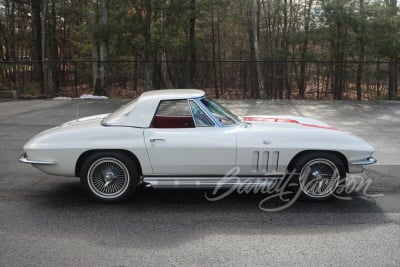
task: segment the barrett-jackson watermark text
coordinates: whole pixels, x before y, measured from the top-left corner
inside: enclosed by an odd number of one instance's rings
[[[261,178],[241,178],[237,175],[241,172],[239,167],[235,167],[228,172],[225,176],[221,178],[211,193],[212,194],[205,193],[205,198],[209,201],[213,202],[224,199],[233,193],[242,194],[264,194],[267,196],[259,202],[259,208],[263,211],[269,212],[280,211],[290,207],[297,201],[302,194],[302,190],[296,177],[298,177],[298,173],[294,170],[285,174],[280,177],[276,177],[269,179]],[[373,180],[370,178],[351,176],[347,180],[343,180],[338,181],[338,185],[331,196],[342,200],[352,200],[351,194],[356,193],[361,194],[366,197],[375,197],[382,196],[382,194],[368,194],[368,190],[371,185]],[[279,200],[277,206],[270,207],[266,205],[274,200]],[[309,183],[314,183],[312,179]]]

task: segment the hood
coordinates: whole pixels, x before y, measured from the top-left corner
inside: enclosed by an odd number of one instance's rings
[[[314,119],[302,117],[290,116],[268,115],[269,116],[261,115],[252,115],[250,116],[244,116],[240,117],[243,121],[248,122],[257,127],[270,127],[293,128],[314,128],[339,131],[340,130],[325,123]]]
[[[264,116],[242,116],[243,122],[249,122],[252,126],[248,129],[254,132],[254,141],[262,133],[267,133],[265,138],[273,142],[271,146],[290,149],[296,148],[300,150],[318,150],[341,151],[348,151],[349,159],[353,160],[353,156],[349,154],[361,151],[365,151],[366,158],[373,153],[374,149],[370,145],[360,138],[355,136],[348,132],[332,127],[325,123],[317,120],[308,118],[291,116]]]

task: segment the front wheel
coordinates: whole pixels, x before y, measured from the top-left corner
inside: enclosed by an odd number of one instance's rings
[[[336,155],[328,153],[324,153],[314,153],[308,154],[298,160],[295,165],[294,169],[296,173],[295,178],[302,193],[301,196],[304,198],[317,201],[329,199],[345,181],[346,172],[343,162]]]
[[[89,156],[83,163],[80,174],[81,183],[89,194],[96,199],[105,202],[119,202],[127,200],[131,197],[138,183],[138,175],[136,166],[130,157],[125,154],[116,152],[98,152]]]

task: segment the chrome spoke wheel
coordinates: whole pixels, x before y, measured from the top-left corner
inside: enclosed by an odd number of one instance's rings
[[[338,167],[331,161],[327,159],[323,158],[317,158],[307,162],[302,168],[299,176],[299,180],[300,186],[304,194],[312,198],[324,198],[331,195],[335,191],[338,186],[340,179],[340,173]]]
[[[89,169],[87,173],[87,181],[90,188],[93,193],[102,198],[110,199],[113,198],[117,198],[123,194],[127,189],[129,185],[130,175],[127,167],[120,160],[113,158],[107,158],[101,158],[95,161],[91,164]]]

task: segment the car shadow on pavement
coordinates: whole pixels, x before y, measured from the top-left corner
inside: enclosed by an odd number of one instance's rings
[[[319,233],[345,231],[357,231],[369,225],[390,222],[391,220],[385,216],[385,211],[375,200],[358,195],[351,195],[352,200],[344,200],[334,199],[323,202],[313,202],[298,200],[290,207],[278,212],[266,212],[259,209],[259,202],[266,196],[261,194],[233,194],[221,200],[214,202],[205,200],[205,190],[156,190],[145,188],[138,189],[133,199],[126,203],[112,204],[99,203],[89,198],[77,181],[71,181],[62,184],[58,184],[50,191],[43,192],[42,196],[29,204],[35,207],[32,213],[38,223],[37,227],[46,227],[46,231],[50,231],[63,235],[71,235],[76,238],[102,245],[110,245],[118,247],[168,247],[202,238],[206,235],[223,234],[260,235],[281,233]]]
[[[212,201],[206,199],[213,196],[212,190],[196,189],[156,189],[141,187],[136,190],[132,199],[124,203],[103,203],[95,200],[86,194],[78,181],[70,181],[64,183],[56,184],[49,192],[49,189],[42,193],[41,197],[45,200],[52,199],[48,204],[55,207],[68,207],[72,203],[90,207],[128,208],[132,210],[143,211],[162,211],[173,210],[178,207],[181,212],[187,210],[191,212],[198,210],[209,209],[213,211],[232,212],[267,212],[260,207],[260,202],[271,196],[271,194],[252,193],[238,193],[235,191],[220,200]],[[376,199],[381,196],[373,197],[364,196],[362,193],[354,193],[347,195],[340,195],[339,198],[334,197],[329,200],[318,202],[306,200],[299,198],[291,205],[281,210],[272,210],[266,213],[276,212],[283,213],[369,213],[400,212],[400,209],[388,211],[377,204]],[[270,209],[282,207],[288,201],[282,201],[276,196],[264,202],[264,207]]]

